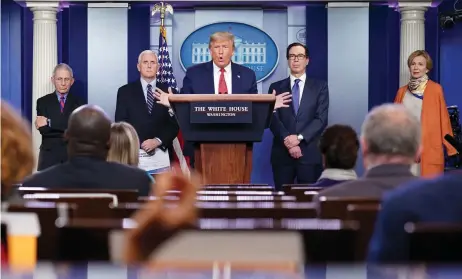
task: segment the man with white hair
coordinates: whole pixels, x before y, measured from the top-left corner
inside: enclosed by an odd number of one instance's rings
[[[77,108],[85,104],[83,100],[73,94],[69,93],[69,91],[74,82],[73,71],[69,65],[62,63],[55,67],[51,80],[55,88],[55,91],[38,99],[36,106],[37,116],[35,122],[35,126],[42,136],[42,144],[41,142],[38,164],[38,170],[40,171],[57,164],[63,163],[67,161],[67,145],[63,138],[64,133],[67,128],[70,114]]]
[[[155,100],[154,93],[157,88],[165,92],[169,91],[164,85],[156,82],[156,78],[158,67],[158,59],[156,54],[151,50],[146,50],[140,53],[138,60],[137,68],[140,73],[140,79],[122,86],[118,89],[115,117],[116,122],[124,121],[131,124],[135,128],[140,140],[140,147],[148,154],[153,153],[157,147],[164,151],[170,149],[170,155],[172,155],[172,143],[178,133],[179,128],[175,118],[173,117],[168,108],[160,104]]]
[[[338,197],[357,196],[376,198],[382,198],[383,194],[397,187],[403,183],[416,179],[417,177],[412,174],[410,169],[412,164],[419,160],[421,151],[421,129],[418,119],[406,109],[403,105],[395,104],[385,104],[372,109],[367,116],[362,127],[360,142],[363,161],[366,172],[364,176],[356,180],[339,184],[319,192],[317,198],[324,196]]]

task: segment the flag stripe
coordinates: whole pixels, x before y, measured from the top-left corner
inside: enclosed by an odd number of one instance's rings
[[[157,75],[157,82],[171,88],[176,90],[178,92],[177,82],[173,74],[172,64],[170,59],[166,37],[166,30],[164,26],[160,26],[159,39],[158,59],[159,67]],[[189,158],[186,158],[183,153],[184,141],[180,130],[177,136],[172,143],[174,151],[174,158],[175,162],[179,164],[182,172],[188,175],[190,174],[189,169]]]

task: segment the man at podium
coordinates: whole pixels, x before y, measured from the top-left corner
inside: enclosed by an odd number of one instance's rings
[[[183,86],[180,92],[182,94],[258,94],[256,76],[254,71],[244,66],[232,62],[231,59],[234,54],[235,46],[234,42],[235,36],[229,32],[216,32],[210,36],[209,45],[209,50],[213,61],[211,61],[195,65],[187,69],[186,74],[183,80]],[[189,156],[191,165],[194,166],[194,148],[192,143],[187,142],[184,151],[185,155]]]
[[[233,63],[230,58],[234,55],[235,44],[234,46],[234,35],[228,32],[216,32],[210,36],[209,45],[209,50],[213,61],[211,61],[199,64],[188,68],[183,81],[182,94],[258,94],[255,72],[247,67]]]
[[[305,45],[298,43],[292,43],[287,48],[286,54],[290,71],[290,77],[271,84],[269,91],[278,95],[284,92],[292,92],[292,104],[287,108],[278,109],[273,115],[270,128],[274,136],[271,157],[274,181],[277,190],[281,190],[283,184],[293,184],[295,179],[300,184],[315,183],[322,171],[322,160],[318,145],[319,139],[328,122],[329,96],[327,82],[306,77],[306,68],[309,62],[309,51]]]

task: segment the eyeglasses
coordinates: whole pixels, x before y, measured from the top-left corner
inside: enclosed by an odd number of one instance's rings
[[[306,55],[302,54],[294,55],[296,54],[290,54],[289,56],[289,60],[295,60],[295,58],[302,59],[306,58]]]
[[[71,78],[63,78],[59,77],[61,78],[55,78],[55,82],[56,81],[60,83],[64,81],[65,83],[69,83],[71,80]]]

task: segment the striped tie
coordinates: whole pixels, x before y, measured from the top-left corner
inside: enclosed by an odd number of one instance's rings
[[[63,113],[65,104],[65,99],[62,95],[60,98],[60,105],[61,113]]]
[[[153,85],[149,84],[147,86],[147,103],[148,111],[151,115],[152,108],[154,103],[154,98],[152,90],[152,86]]]

